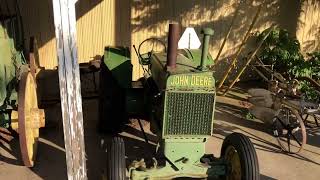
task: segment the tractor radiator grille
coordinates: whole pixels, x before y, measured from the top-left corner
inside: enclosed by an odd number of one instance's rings
[[[164,119],[164,136],[170,136],[193,135],[211,135],[212,122],[214,105],[214,93],[205,93],[183,92],[167,92],[166,97],[166,113]]]

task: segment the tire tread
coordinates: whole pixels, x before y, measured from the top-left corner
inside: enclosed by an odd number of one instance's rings
[[[252,143],[248,137],[240,133],[233,133],[226,137],[226,138],[223,143],[221,151],[221,156],[223,157],[228,146],[231,145],[238,151],[241,165],[242,169],[244,167],[242,170],[242,175],[241,179],[246,180],[259,180],[260,178],[259,167],[258,160],[256,152]]]
[[[108,160],[107,167],[107,176],[108,180],[125,180],[126,178],[125,171],[126,173],[125,154],[125,148],[123,139],[120,137],[113,137],[111,144],[108,148],[107,155]]]

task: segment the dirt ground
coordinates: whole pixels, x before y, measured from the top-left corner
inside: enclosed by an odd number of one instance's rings
[[[236,89],[226,97],[218,97],[217,100],[215,116],[215,128],[213,137],[209,139],[206,149],[207,151],[219,156],[222,143],[225,136],[233,132],[240,132],[245,134],[250,137],[256,149],[259,161],[261,177],[262,180],[283,179],[298,179],[315,180],[320,178],[320,128],[308,129],[308,135],[307,144],[303,151],[297,155],[293,155],[285,154],[280,151],[276,141],[270,134],[270,128],[261,122],[253,120],[244,119],[245,109],[241,108],[241,102],[245,101],[245,91],[240,89]],[[0,139],[0,180],[36,180],[40,179],[53,180],[62,180],[67,179],[62,127],[60,115],[60,105],[56,104],[47,108],[46,112],[48,127],[41,131],[41,137],[38,149],[38,156],[35,168],[27,168],[23,166],[20,156],[19,143],[16,138],[11,141],[7,141],[3,138]],[[87,166],[88,178],[94,180],[101,179],[102,174],[106,166],[106,160],[105,145],[109,138],[99,135],[96,130],[98,104],[96,100],[86,100],[83,102],[87,161]],[[154,150],[155,146],[143,144],[142,136],[142,132],[130,126],[124,134],[128,149],[128,158],[137,158]],[[149,126],[145,123],[146,128]]]

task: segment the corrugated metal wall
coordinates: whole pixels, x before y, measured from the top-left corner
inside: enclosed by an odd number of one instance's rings
[[[210,51],[213,56],[215,56],[223,39],[227,29],[230,23],[234,12],[238,4],[238,0],[226,0],[222,1],[206,0],[91,0],[78,0],[76,5],[77,11],[77,38],[79,51],[79,62],[87,62],[97,55],[102,55],[104,47],[110,45],[121,45],[132,46],[134,43],[136,46],[145,39],[151,37],[157,37],[166,41],[166,37],[168,29],[168,23],[172,22],[176,22],[180,23],[182,27],[193,26],[199,34],[202,27],[212,27],[215,31],[214,37],[212,38]],[[319,17],[320,13],[319,6],[320,2],[313,0],[307,0],[302,3],[298,1],[284,0],[264,0],[264,6],[254,31],[262,30],[268,27],[273,23],[277,23],[281,26],[296,34],[299,39],[302,43],[304,50],[313,50],[319,46]],[[37,36],[40,46],[41,65],[47,68],[54,68],[57,64],[52,9],[52,0],[20,0],[20,6],[24,20],[26,38],[33,35]],[[233,30],[223,52],[218,65],[222,67],[226,66],[225,58],[229,57],[235,52],[248,28],[257,9],[257,2],[263,2],[260,0],[256,1],[243,1],[240,9],[240,13]],[[135,53],[132,48],[132,56],[134,67],[134,77],[137,78],[141,73]]]
[[[304,2],[304,6],[302,6],[302,10],[299,18],[298,25],[297,37],[302,43],[302,45],[304,52],[310,52],[316,50],[320,50],[320,1],[315,1],[317,2],[316,4],[314,0],[308,0]]]

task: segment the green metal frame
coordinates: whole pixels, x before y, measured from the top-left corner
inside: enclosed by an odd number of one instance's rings
[[[183,49],[178,52],[177,63],[175,68],[166,69],[166,53],[155,53],[150,56],[150,64],[151,76],[158,87],[160,92],[164,97],[159,107],[163,107],[163,111],[160,117],[156,117],[156,119],[162,120],[162,127],[157,128],[162,139],[160,146],[163,147],[166,163],[164,167],[157,167],[155,164],[153,168],[142,170],[133,168],[129,169],[130,179],[171,179],[180,177],[199,178],[206,178],[209,176],[224,175],[227,173],[226,164],[223,160],[217,159],[213,162],[204,163],[200,161],[206,156],[205,150],[206,140],[212,135],[214,119],[215,101],[216,101],[215,82],[212,71],[207,68],[215,63],[208,51],[209,38],[214,32],[210,29],[204,29],[204,42],[202,50],[195,50]],[[186,112],[187,116],[175,116],[176,111],[182,109],[184,113],[186,108],[194,109],[199,113],[197,103],[193,104],[195,98],[199,97],[200,94],[212,95],[213,101],[212,109],[208,110],[212,113],[211,117],[202,116],[201,114],[195,116]],[[204,129],[199,128],[190,130],[189,125],[195,125],[198,117],[208,118],[203,120]],[[182,101],[187,103],[173,104],[167,105],[169,101],[168,98],[174,98],[171,101]],[[174,131],[175,127],[179,123],[189,127],[181,127],[178,131]],[[169,108],[177,108],[170,112],[174,115],[170,118],[166,116],[169,113]],[[174,129],[167,133],[166,128]],[[205,133],[201,134],[202,130],[205,130]],[[172,93],[170,97],[168,93]],[[171,126],[167,125],[171,122]],[[210,100],[205,103],[210,103]],[[184,117],[189,117],[190,119]]]
[[[11,17],[0,21],[0,76],[0,127],[8,128],[10,124],[10,112],[17,109],[18,100],[17,87],[20,75],[20,74],[28,69],[26,61],[23,55],[23,36],[20,23],[18,17]]]
[[[171,138],[167,138],[169,139],[165,139],[164,148],[165,153],[166,157],[180,170],[178,171],[172,167],[170,163],[166,162],[166,166],[161,168],[156,167],[149,169],[145,171],[139,171],[134,169],[130,169],[131,179],[149,179],[147,180],[156,179],[171,179],[180,177],[203,178],[207,178],[207,173],[209,166],[204,164],[200,162],[200,158],[205,154],[205,145],[204,138],[195,138],[191,139],[187,138],[179,139]]]
[[[126,89],[131,88],[132,74],[132,65],[130,59],[130,52],[128,47],[110,47],[110,46],[105,48],[104,57],[104,62],[105,64],[112,73],[113,76],[117,81],[121,87]]]

